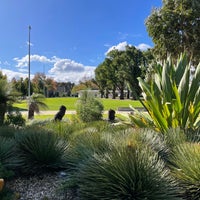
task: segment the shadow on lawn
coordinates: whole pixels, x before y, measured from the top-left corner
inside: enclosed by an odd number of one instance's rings
[[[28,109],[24,108],[12,107],[12,111],[17,111],[15,112],[19,111],[17,112],[24,111],[28,111]]]

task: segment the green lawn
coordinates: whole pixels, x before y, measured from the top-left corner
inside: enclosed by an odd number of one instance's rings
[[[60,106],[63,105],[67,107],[67,110],[75,110],[76,103],[78,99],[79,98],[69,97],[62,97],[58,98],[46,98],[45,101],[48,107],[48,110],[57,111],[58,111]],[[110,99],[100,99],[104,106],[104,110],[107,110],[112,109],[117,110],[118,107],[127,107],[130,105],[134,107],[142,107],[141,103],[138,101],[128,100]],[[21,110],[27,110],[27,102],[25,101],[20,102],[22,103],[15,103],[13,106],[20,109]]]
[[[34,119],[37,120],[42,120],[40,121],[47,120],[52,120],[54,119],[54,115],[45,115],[35,114]],[[115,115],[116,119],[121,119],[119,120],[123,121],[127,120],[128,117],[122,114],[117,114]],[[72,115],[74,114],[65,114],[63,118],[63,120],[72,120],[74,116]],[[107,114],[103,114],[103,119],[108,119],[108,115]]]

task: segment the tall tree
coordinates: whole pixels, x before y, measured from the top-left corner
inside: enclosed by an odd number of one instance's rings
[[[147,68],[148,62],[148,61],[140,50],[137,49],[133,46],[127,46],[126,49],[127,50],[123,52],[123,56],[122,58],[124,62],[124,69],[126,76],[125,78],[133,94],[133,97],[136,98],[140,95],[141,91],[140,87],[139,86],[138,79],[136,78],[140,77],[144,78],[144,74]]]
[[[111,57],[107,57],[103,63],[104,63],[106,69],[106,73],[105,76],[107,80],[107,88],[106,86],[107,92],[110,90],[112,91],[112,98],[115,99],[116,97],[117,81],[118,83],[117,74],[117,70],[116,65],[114,65],[112,60],[114,59]]]
[[[44,94],[45,96],[45,85],[46,77],[44,73],[36,73],[33,78],[32,81],[33,87],[33,91],[36,93]]]
[[[155,45],[154,49],[154,53],[160,58],[165,60],[169,53],[175,60],[182,52],[186,52],[190,59],[196,64],[197,64],[200,58],[200,11],[199,13],[200,7],[200,0],[163,0],[163,6],[160,8],[155,8],[147,19],[146,22],[147,30],[149,34],[152,38]]]
[[[105,91],[107,87],[107,83],[106,72],[106,68],[104,64],[105,63],[101,63],[95,70],[95,79],[99,88],[100,94],[101,94],[101,98],[103,98],[105,93]]]
[[[116,49],[108,53],[106,59],[96,68],[95,73],[95,78],[103,94],[104,89],[105,90],[112,90],[113,98],[115,98],[116,89],[118,89],[120,93],[120,99],[124,99],[124,92],[128,83],[129,87],[135,95],[134,94],[135,97],[139,95],[141,90],[140,89],[137,78],[140,77],[144,77],[144,74],[141,73],[146,70],[148,63],[148,57],[144,55],[141,51],[132,46],[127,45],[124,51],[120,51]],[[146,54],[150,56],[150,53]]]
[[[54,94],[57,88],[57,83],[51,78],[46,78],[45,82],[46,90],[47,90],[46,95],[47,97],[51,97],[55,95]]]
[[[111,70],[111,74],[110,74],[112,78],[113,83],[115,84],[120,93],[120,99],[124,99],[124,93],[126,77],[125,64],[123,55],[124,53],[124,51],[113,50],[107,54],[108,58],[109,59],[111,60],[111,64],[108,70]]]
[[[17,81],[14,77],[12,80],[13,81],[11,81],[16,90],[20,93],[21,93],[22,96],[26,96],[27,94],[27,90],[28,90],[25,85],[24,79],[22,77],[18,80]]]

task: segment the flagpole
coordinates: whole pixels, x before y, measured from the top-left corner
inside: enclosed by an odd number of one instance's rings
[[[29,27],[29,34],[28,49],[28,97],[30,102],[30,38],[31,26],[29,25],[28,29]]]
[[[30,83],[31,85],[30,80],[30,37],[31,27],[29,24],[28,31],[28,120],[30,116],[30,102],[31,104],[30,99],[31,101],[30,96],[30,92],[31,94],[30,89]]]

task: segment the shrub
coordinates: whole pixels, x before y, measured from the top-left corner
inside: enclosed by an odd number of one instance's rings
[[[190,72],[191,64],[187,60],[186,56],[182,55],[175,66],[170,58],[162,65],[158,63],[158,64],[154,66],[155,73],[150,82],[146,82],[140,78],[138,78],[140,86],[141,86],[143,93],[144,100],[143,103],[149,114],[150,118],[145,115],[138,114],[130,116],[131,119],[134,124],[140,127],[152,127],[165,133],[169,128],[175,128],[179,127],[182,129],[187,129],[189,128],[194,129],[198,128],[198,125],[200,121],[199,115],[200,109],[200,89],[199,85],[200,81],[200,62],[197,67],[194,75],[192,79],[190,79]]]
[[[7,118],[5,122],[6,125],[12,125],[21,126],[25,126],[25,122],[27,121],[23,118],[21,113],[19,112],[14,112],[16,113],[10,112],[12,113],[8,113]]]
[[[100,199],[104,200],[115,199],[144,199],[157,200],[180,199],[176,197],[176,189],[175,184],[164,164],[158,157],[156,153],[152,151],[148,148],[143,148],[137,147],[133,145],[128,145],[128,146],[116,149],[110,152],[103,155],[94,155],[87,163],[80,166],[79,179],[78,183],[81,199]]]
[[[23,172],[31,174],[37,174],[50,170],[54,170],[62,168],[66,168],[66,156],[69,144],[64,140],[63,140],[51,132],[43,130],[35,129],[31,128],[33,129],[28,130],[16,135],[17,148],[18,152],[17,152],[19,157],[21,161],[21,166],[23,170]]]
[[[183,196],[187,199],[194,200],[198,200],[200,196],[200,189],[199,191],[200,185],[200,144],[198,143],[185,143],[178,145],[174,148],[173,155],[170,161],[174,164],[173,165],[172,169],[174,177],[176,177],[180,183],[183,189],[182,192],[183,192]]]
[[[9,127],[11,126],[7,127],[9,126],[0,126],[0,136],[8,138],[14,138],[14,137],[16,130],[14,127]]]
[[[15,173],[11,170],[6,169],[0,162],[0,177],[3,178],[3,179],[12,177],[14,174]]]
[[[176,184],[169,171],[166,167],[164,161],[159,157],[167,152],[165,144],[161,135],[151,130],[124,129],[124,130],[110,126],[110,128],[107,127],[98,132],[98,129],[88,129],[77,135],[72,146],[70,157],[68,158],[73,170],[69,175],[65,183],[64,188],[76,188],[81,199],[140,199],[150,199],[154,200],[159,199],[177,199],[177,189]]]
[[[71,140],[69,139],[73,136],[74,132],[78,132],[78,131],[83,129],[85,125],[81,122],[78,123],[64,122],[63,121],[61,122],[58,121],[58,122],[43,124],[39,126],[37,126],[46,130],[54,132],[55,134],[62,138],[63,138],[67,140]]]
[[[17,165],[18,161],[16,154],[15,143],[15,141],[14,140],[9,138],[5,138],[1,136],[0,137],[0,163],[3,167],[8,168],[13,168]]]
[[[63,190],[67,190],[69,188],[74,190],[72,191],[75,191],[77,186],[77,181],[79,178],[79,170],[81,165],[88,163],[90,159],[95,155],[93,154],[97,154],[101,155],[107,152],[112,151],[114,144],[118,144],[120,139],[114,139],[113,135],[120,135],[121,137],[121,134],[117,134],[117,132],[121,131],[125,128],[123,127],[119,126],[113,126],[109,123],[104,121],[100,121],[99,123],[95,122],[87,123],[82,129],[77,132],[74,133],[71,142],[70,148],[70,152],[67,157],[68,163],[70,167],[70,172],[67,179],[64,183],[62,188]]]
[[[100,154],[101,154],[110,150],[111,148],[111,143],[108,142],[101,132],[97,132],[94,128],[89,128],[82,131],[82,132],[77,134],[73,140],[71,150],[69,155],[68,153],[68,161],[71,166],[73,169],[77,169],[78,168],[80,163],[86,162],[95,154],[93,153]]]
[[[86,91],[85,91],[80,98],[77,103],[76,110],[78,117],[84,122],[88,122],[100,120],[102,117],[103,108],[103,104],[98,100],[93,97],[93,95]]]

